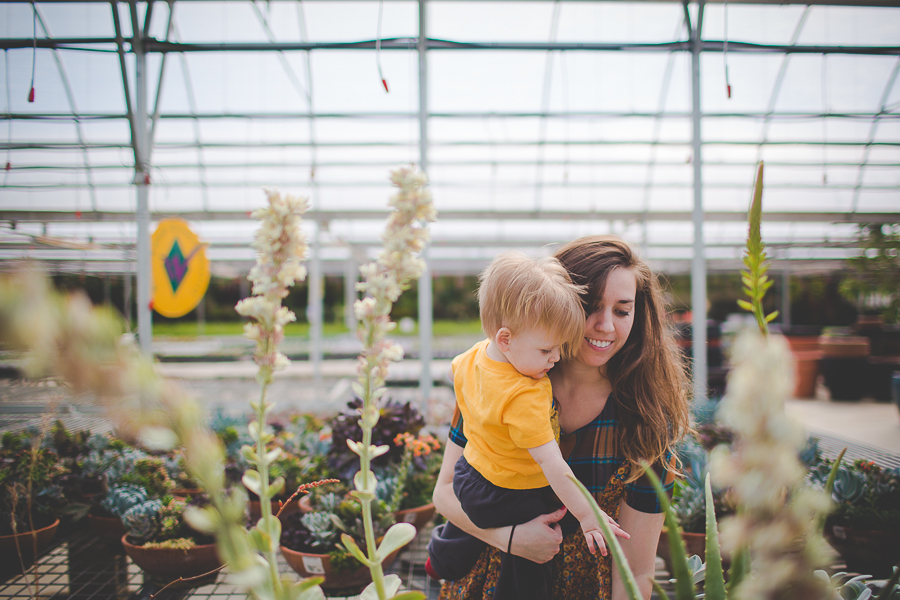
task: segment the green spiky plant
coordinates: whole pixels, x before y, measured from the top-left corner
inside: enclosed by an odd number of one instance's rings
[[[752,200],[748,216],[749,224],[749,233],[747,243],[747,253],[742,260],[747,268],[742,273],[743,290],[750,300],[738,299],[737,302],[740,307],[754,315],[761,332],[764,336],[768,334],[768,324],[778,316],[778,310],[766,315],[763,308],[763,299],[767,291],[775,283],[766,274],[768,270],[767,256],[764,250],[765,246],[761,237],[762,202],[764,164],[761,160],[758,164]]]

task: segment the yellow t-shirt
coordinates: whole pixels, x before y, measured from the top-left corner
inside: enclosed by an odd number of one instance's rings
[[[527,450],[556,440],[550,418],[552,399],[551,384],[547,377],[538,380],[522,375],[510,364],[496,361],[488,357],[486,350],[490,340],[485,340],[452,360],[452,369],[457,403],[464,419],[464,432],[468,440],[463,453],[469,464],[493,484],[506,489],[533,489],[549,485],[540,467]]]

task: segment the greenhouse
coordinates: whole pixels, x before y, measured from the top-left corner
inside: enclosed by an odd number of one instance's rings
[[[634,368],[599,358],[605,397],[659,434],[660,452],[650,455],[646,428],[633,449],[623,440],[611,457],[632,465],[679,455],[672,511],[687,539],[692,520],[705,527],[704,474],[712,471],[717,519],[728,539],[724,487],[740,488],[709,453],[718,441],[734,448],[733,470],[753,468],[745,426],[786,379],[775,411],[787,412],[810,437],[796,469],[816,491],[834,485],[820,556],[813,531],[805,548],[772,564],[800,564],[793,588],[747,579],[759,598],[818,598],[811,567],[872,576],[858,584],[889,599],[900,548],[900,2],[639,1],[311,0],[0,0],[0,141],[4,167],[0,192],[0,423],[3,465],[11,465],[48,435],[65,478],[42,481],[60,492],[58,533],[30,558],[15,543],[1,572],[0,597],[162,597],[314,598],[251,578],[247,555],[221,545],[231,534],[210,525],[204,541],[219,540],[202,577],[144,566],[134,527],[160,523],[201,496],[207,522],[226,528],[230,493],[204,481],[180,399],[189,397],[222,444],[227,469],[254,469],[260,479],[227,479],[257,502],[245,539],[280,534],[282,547],[318,540],[334,564],[281,552],[272,568],[296,580],[321,574],[325,597],[389,598],[408,588],[431,598],[458,598],[425,568],[434,516],[407,512],[413,495],[455,524],[440,495],[440,461],[470,435],[454,358],[485,338],[479,318],[478,278],[499,254],[516,250],[534,259],[555,256],[581,291],[586,346],[619,343],[596,323],[622,269],[584,276],[564,258],[585,239],[621,240],[639,256],[626,266],[636,286],[624,301],[643,328],[645,294],[658,294],[663,324],[621,336]],[[664,540],[657,557],[624,545],[635,575],[646,574],[669,593],[682,573]],[[844,555],[855,531],[846,520],[861,511],[862,493],[877,505],[862,531],[888,529],[862,559]],[[653,513],[654,540],[664,509],[641,510],[636,498],[653,487],[627,478],[621,525],[645,526],[635,512]],[[294,487],[339,478],[308,495],[266,508],[271,473]],[[3,466],[0,497],[18,535],[19,473]],[[612,567],[610,593],[548,592],[547,598],[626,598],[627,577]],[[378,567],[360,567],[339,534],[364,548],[384,534]],[[547,376],[554,390],[568,390],[567,365],[580,360],[576,343]],[[781,499],[802,514],[800,483],[784,480]],[[557,442],[567,431],[566,401],[553,394]],[[416,525],[415,536],[393,549],[392,522]],[[646,412],[670,386],[681,394],[653,418]],[[604,479],[592,487],[569,457],[573,472],[603,508]],[[516,558],[510,521],[494,554]],[[745,328],[766,333],[757,350],[741,350]],[[174,449],[165,458],[148,439],[162,430]],[[678,360],[667,368],[647,357],[669,347]],[[259,541],[252,541],[255,560],[274,562]],[[849,576],[828,588],[852,598]],[[743,523],[743,532],[776,526],[764,520]],[[118,528],[93,538],[100,517]],[[117,489],[141,481],[143,499]],[[658,289],[639,273],[645,263],[659,279]],[[104,351],[99,339],[115,329],[117,342]],[[690,425],[674,407],[690,400]],[[771,438],[787,445],[788,433],[773,426]],[[768,563],[749,545],[757,573]],[[339,498],[355,486],[355,510]],[[272,444],[282,462],[263,463]],[[275,428],[247,428],[250,416]],[[337,584],[334,569],[358,578]],[[84,291],[91,302],[62,301]],[[776,486],[778,469],[761,477]]]

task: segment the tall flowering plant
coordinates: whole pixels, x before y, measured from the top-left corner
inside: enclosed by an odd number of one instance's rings
[[[373,581],[363,592],[362,598],[384,600],[389,597],[400,598],[420,598],[424,596],[412,592],[396,595],[402,583],[397,575],[385,576],[381,564],[386,557],[411,541],[416,535],[415,527],[406,523],[395,524],[387,531],[379,546],[375,538],[372,514],[372,503],[376,498],[376,479],[371,470],[371,460],[389,451],[389,446],[373,446],[372,431],[379,419],[378,400],[387,392],[384,385],[390,363],[398,361],[403,357],[402,348],[385,337],[397,325],[390,320],[391,307],[411,280],[423,273],[424,263],[417,255],[421,252],[428,238],[427,223],[435,220],[436,214],[429,191],[425,189],[427,177],[412,167],[401,167],[392,172],[390,182],[400,190],[389,200],[392,210],[383,237],[384,247],[375,261],[360,268],[363,280],[357,288],[367,295],[353,305],[360,324],[357,334],[364,347],[357,364],[358,380],[352,387],[363,401],[360,423],[363,434],[362,441],[347,440],[349,448],[360,457],[360,469],[354,478],[354,495],[361,503],[365,535],[365,552],[347,534],[342,535],[342,542],[347,551],[370,569]]]
[[[117,429],[126,434],[139,436],[145,445],[162,449],[182,444],[188,473],[210,494],[210,505],[185,509],[184,518],[198,531],[216,535],[217,550],[231,574],[231,581],[261,600],[322,600],[321,579],[312,578],[297,582],[279,578],[275,551],[280,537],[280,522],[271,513],[269,498],[285,485],[282,480],[269,481],[268,468],[279,456],[280,448],[267,449],[273,435],[265,429],[265,417],[272,407],[264,396],[274,371],[286,365],[288,360],[277,350],[285,326],[295,316],[279,305],[289,286],[306,274],[299,262],[307,250],[298,224],[306,202],[270,192],[267,206],[254,214],[263,221],[254,243],[260,258],[251,273],[254,297],[241,303],[239,311],[255,320],[245,328],[248,336],[258,341],[255,358],[259,365],[260,401],[251,403],[258,418],[249,428],[256,447],[244,446],[241,453],[256,466],[245,474],[244,484],[262,497],[263,518],[249,530],[243,526],[247,497],[241,490],[225,491],[224,450],[216,436],[204,425],[205,415],[197,403],[177,386],[159,376],[152,362],[122,335],[122,322],[108,310],[94,308],[84,294],[64,297],[52,291],[45,277],[30,269],[0,279],[0,334],[9,345],[27,351],[29,374],[61,376],[78,391],[91,391],[106,403],[110,415],[117,419]],[[300,487],[315,487],[315,482]]]
[[[215,435],[207,429],[182,425],[177,429],[183,442],[188,470],[210,496],[211,502],[207,507],[186,509],[185,518],[195,529],[216,535],[218,552],[232,572],[232,581],[245,588],[255,597],[264,600],[312,600],[325,598],[318,584],[322,579],[312,578],[297,583],[279,576],[276,555],[281,533],[281,523],[271,511],[271,499],[285,487],[284,478],[271,479],[269,469],[282,453],[280,447],[268,448],[274,437],[266,426],[266,418],[274,406],[265,396],[274,372],[288,365],[290,361],[277,349],[284,336],[284,326],[297,317],[280,303],[296,280],[303,280],[307,272],[300,262],[306,257],[307,247],[301,228],[301,217],[307,207],[306,200],[268,191],[266,206],[255,211],[251,216],[262,221],[252,244],[257,253],[257,260],[248,277],[253,284],[252,296],[237,303],[236,312],[251,319],[245,326],[245,336],[257,342],[254,359],[258,366],[257,381],[260,386],[260,399],[250,403],[256,418],[248,426],[249,437],[256,444],[242,446],[241,453],[255,468],[247,469],[242,478],[243,485],[260,497],[261,519],[249,529],[242,527],[247,498],[242,490],[225,491],[224,468],[224,449]],[[301,487],[314,487],[316,482]]]

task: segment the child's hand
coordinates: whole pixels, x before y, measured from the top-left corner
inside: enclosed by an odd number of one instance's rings
[[[588,548],[591,554],[595,554],[594,543],[599,549],[602,556],[607,556],[607,550],[605,540],[599,525],[592,513],[588,518],[580,522],[583,531],[585,535]],[[614,520],[601,510],[601,516],[605,519],[615,535],[629,540],[630,535],[621,528]]]

